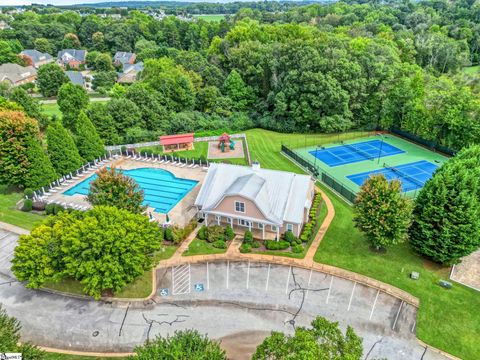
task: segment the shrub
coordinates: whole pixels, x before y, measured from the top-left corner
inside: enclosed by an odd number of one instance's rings
[[[204,224],[199,230],[197,234],[197,238],[201,240],[206,240],[207,238],[207,228]]]
[[[241,245],[240,250],[241,253],[247,253],[251,252],[252,246],[250,244],[246,243],[245,243]]]
[[[259,248],[261,244],[260,243],[259,241],[253,241],[251,245],[252,248]]]
[[[292,253],[302,253],[304,250],[303,246],[299,244],[295,244],[297,245],[293,245],[291,249]]]
[[[33,206],[33,201],[29,198],[30,199],[25,199],[21,210],[26,212],[30,212],[32,210]]]
[[[222,227],[218,225],[212,225],[214,226],[209,226],[207,230],[207,241],[211,243],[212,243],[219,240],[223,240],[225,239],[223,226]]]
[[[286,242],[292,243],[296,241],[296,238],[292,232],[293,231],[286,231],[284,234],[284,238]]]
[[[244,240],[243,242],[247,244],[251,244],[253,240],[253,236],[251,231],[247,230],[246,232],[245,230],[244,236]]]
[[[281,241],[270,240],[266,240],[265,243],[265,247],[269,250],[283,250],[288,248],[289,246],[290,248],[290,243],[289,243],[286,241],[281,240]]]
[[[166,229],[165,227],[164,235],[164,239],[168,241],[173,241],[173,232],[171,227],[167,227]]]
[[[24,195],[29,199],[32,199],[34,195],[34,191],[32,189],[28,188],[27,187],[24,191]]]
[[[225,237],[227,241],[229,241],[233,239],[235,235],[233,230],[231,226],[230,225],[227,225],[226,229],[225,227]]]
[[[54,210],[55,204],[47,204],[45,208],[46,213],[47,215],[51,215],[54,214]]]
[[[226,249],[227,247],[227,245],[225,241],[223,240],[218,240],[212,243],[213,248],[214,247],[220,249]]]
[[[185,235],[187,228],[181,228],[177,226],[175,226],[171,228],[172,232],[172,240],[174,244],[177,244],[181,242],[185,239],[186,236]]]

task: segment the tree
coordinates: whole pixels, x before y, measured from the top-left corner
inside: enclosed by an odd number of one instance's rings
[[[466,256],[480,247],[480,146],[476,145],[465,149],[441,166],[427,182],[418,195],[413,213],[413,221],[410,231],[410,243],[417,252],[436,262],[447,265],[458,263],[462,257]]]
[[[246,109],[251,101],[252,97],[251,96],[252,89],[248,88],[240,75],[235,69],[230,72],[223,85],[225,94],[231,99],[234,106],[235,110],[242,111]]]
[[[60,110],[62,114],[63,125],[68,129],[73,131],[75,128],[75,123],[81,110],[85,109],[89,103],[89,99],[86,90],[82,86],[73,84],[71,82],[62,85],[58,93],[58,98],[57,102]]]
[[[97,132],[94,126],[88,117],[85,112],[81,111],[76,122],[75,127],[75,141],[80,155],[85,161],[90,162],[100,157],[105,153],[104,144]]]
[[[114,124],[117,130],[118,134],[123,135],[126,133],[127,129],[136,126],[143,127],[143,122],[141,117],[141,113],[137,105],[128,99],[122,98],[114,98],[107,103],[107,107],[108,113],[112,116]]]
[[[52,63],[43,65],[38,69],[37,76],[37,84],[41,92],[45,97],[49,97],[56,96],[61,86],[69,81],[63,70],[59,65]]]
[[[67,49],[76,49],[80,48],[81,45],[77,35],[72,33],[68,33],[64,35],[64,36],[62,44],[62,48]]]
[[[202,336],[197,330],[187,330],[183,331],[176,331],[173,336],[165,338],[159,336],[155,339],[151,341],[147,341],[143,346],[138,346],[134,349],[136,354],[131,358],[141,360],[148,360],[152,359],[161,360],[179,359],[200,360],[204,359],[213,360],[226,360],[227,358],[224,350],[221,349],[219,343],[211,340],[206,336]]]
[[[114,68],[111,55],[107,53],[102,53],[97,56],[95,60],[94,67],[96,71],[106,72],[115,70],[114,69]]]
[[[354,220],[356,227],[363,231],[372,245],[378,249],[383,248],[403,242],[408,238],[408,229],[411,222],[412,202],[402,196],[400,181],[394,180],[389,182],[382,174],[370,176],[361,187],[355,202],[355,211]]]
[[[53,46],[47,38],[36,38],[34,42],[34,48],[39,51],[43,53],[53,54]]]
[[[153,253],[159,249],[163,238],[163,233],[156,224],[150,223],[147,217],[112,207],[98,206],[86,212],[60,212],[57,216],[48,218],[46,222],[34,228],[30,234],[21,236],[18,245],[15,249],[12,269],[18,280],[27,282],[26,286],[30,288],[38,288],[48,281],[58,281],[66,277],[75,278],[83,284],[86,293],[98,299],[105,291],[110,295],[121,290],[124,286],[133,281],[151,267],[153,262]]]
[[[46,120],[41,108],[39,101],[28,94],[27,91],[20,87],[14,87],[10,94],[10,100],[11,100],[21,105],[23,109],[28,116],[36,119],[41,125],[45,125],[47,120]]]
[[[311,322],[312,328],[296,327],[294,336],[287,336],[282,333],[274,332],[261,343],[257,348],[252,358],[254,360],[281,360],[285,359],[312,360],[328,360],[332,359],[343,360],[360,360],[363,352],[362,340],[349,325],[344,336],[342,333],[337,322],[330,322],[324,318],[319,316]]]
[[[40,360],[44,359],[44,352],[28,342],[22,342],[20,345],[20,337],[21,325],[19,321],[13,317],[9,316],[0,304],[0,344],[2,352],[13,353],[22,353],[22,359],[29,360]]]
[[[108,71],[106,72],[98,72],[96,73],[92,82],[92,86],[94,90],[98,90],[107,91],[111,89],[115,84],[118,77],[116,72],[114,71]]]
[[[0,183],[5,184],[24,187],[37,188],[44,186],[54,180],[54,174],[52,166],[49,160],[45,155],[40,143],[38,125],[36,121],[26,116],[23,112],[17,111],[4,110],[0,112]]]
[[[70,134],[62,125],[59,121],[53,121],[47,128],[46,136],[47,142],[47,149],[48,155],[58,176],[63,176],[75,171],[82,166],[82,160],[74,141]]]
[[[18,40],[0,40],[0,64],[9,63],[19,63],[20,59],[17,55],[19,53],[23,50],[23,48]]]
[[[106,145],[111,145],[120,144],[121,140],[114,125],[114,121],[111,115],[108,111],[106,104],[98,102],[92,102],[86,110],[87,115],[94,125],[99,135]]]
[[[123,172],[112,167],[111,169],[102,168],[97,173],[97,177],[90,185],[90,190],[87,199],[89,203],[95,206],[103,205],[114,206],[120,209],[124,209],[137,214],[142,213],[146,208],[142,205],[144,198],[144,192],[140,189],[138,184],[130,177],[123,174]]]

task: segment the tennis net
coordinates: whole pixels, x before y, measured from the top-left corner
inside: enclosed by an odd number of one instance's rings
[[[343,142],[341,144],[348,148],[357,153],[366,159],[371,160],[372,160],[378,155],[373,155],[361,150],[354,146],[354,145]]]
[[[384,168],[385,168],[399,175],[400,175],[400,177],[404,178],[418,186],[420,188],[421,188],[425,185],[422,182],[414,178],[400,170],[399,169],[389,165],[385,163],[383,164]]]

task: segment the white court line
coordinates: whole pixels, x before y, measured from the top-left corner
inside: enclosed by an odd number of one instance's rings
[[[396,326],[397,321],[401,311],[402,307],[404,303],[404,301],[402,300],[397,313],[393,326],[392,325],[392,330],[394,330]]]
[[[333,276],[331,276],[330,286],[329,287],[326,300],[326,304],[328,304],[329,299],[330,295],[333,282]]]
[[[227,275],[226,284],[226,288],[229,289],[229,261],[227,261]]]
[[[414,322],[412,326],[411,331],[413,333],[415,329],[416,325],[416,320],[414,320]]]
[[[271,264],[268,264],[268,268],[267,277],[265,289],[266,293],[268,291],[269,281],[270,270]]]
[[[209,263],[207,262],[206,266],[207,264],[206,270],[207,268],[207,290],[209,290]]]
[[[371,312],[369,318],[369,320],[371,320],[373,315],[376,304],[380,291],[381,290],[377,290],[377,292],[374,302],[372,306]]]
[[[248,263],[247,274],[246,289],[249,289],[249,282],[250,266],[250,260]]]
[[[307,298],[308,294],[311,281],[311,280],[313,269],[311,269],[308,281],[307,288],[305,295],[305,299]]]
[[[356,282],[354,282],[354,286],[353,286],[349,302],[348,306],[347,311],[350,311],[352,301],[354,293],[356,286]]]
[[[290,274],[292,270],[291,266],[290,265],[287,279],[285,292],[286,294],[288,293],[288,289],[290,278]]]

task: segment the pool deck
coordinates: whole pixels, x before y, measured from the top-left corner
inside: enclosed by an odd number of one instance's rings
[[[120,157],[102,165],[102,167],[115,167],[119,169],[128,170],[143,168],[154,168],[166,170],[173,174],[175,177],[198,181],[195,187],[180,200],[168,214],[170,219],[171,224],[183,227],[196,215],[196,209],[193,205],[202,185],[208,169],[203,167],[189,168],[188,166],[180,167],[170,164],[162,164],[154,162],[141,161]],[[64,205],[68,207],[79,206],[90,208],[91,206],[86,200],[86,196],[81,194],[69,195],[62,194],[67,190],[78,184],[94,174],[94,171],[89,173],[83,174],[73,181],[60,187],[57,192],[51,194],[48,198],[48,203],[56,203]],[[147,211],[151,213],[155,220],[162,224],[166,222],[166,215],[158,212],[154,212],[154,208],[149,207]]]

